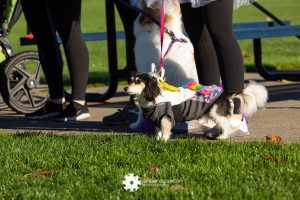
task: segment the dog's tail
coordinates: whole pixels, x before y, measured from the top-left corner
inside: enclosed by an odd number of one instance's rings
[[[237,95],[241,100],[241,107],[240,112],[246,115],[247,116],[251,116],[256,112],[258,108],[263,108],[266,103],[268,98],[268,94],[267,90],[264,86],[256,84],[255,82],[251,82],[243,91],[241,94]]]

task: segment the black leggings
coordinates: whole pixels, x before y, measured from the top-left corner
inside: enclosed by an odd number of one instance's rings
[[[62,39],[62,40],[71,79],[72,91],[72,100],[84,100],[88,78],[88,68],[89,64],[88,51],[85,43],[82,37],[80,25],[81,4],[81,0],[21,0],[23,11],[27,22],[37,42],[38,49],[42,67],[49,87],[50,97],[52,99],[62,98],[64,95],[63,80],[63,64],[60,50],[56,40],[56,30]]]
[[[216,84],[218,85],[221,77],[225,92],[230,93],[238,93],[242,91],[244,86],[244,66],[240,48],[233,32],[232,25],[233,0],[220,0],[208,4],[205,6],[193,9],[189,3],[181,5],[183,20],[186,31],[194,47],[196,64],[200,83],[207,85]],[[215,62],[216,59],[219,63]]]

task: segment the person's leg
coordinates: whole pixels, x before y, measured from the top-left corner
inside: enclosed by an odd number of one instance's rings
[[[218,57],[220,72],[224,89],[224,91],[229,94],[242,92],[244,85],[244,68],[243,61],[240,48],[236,39],[233,32],[232,25],[233,4],[233,0],[225,0],[221,1],[216,1],[204,6],[205,12],[205,18],[207,27],[211,37]]]
[[[198,74],[199,82],[204,85],[213,85],[211,84],[220,85],[220,76],[217,56],[216,55],[213,44],[210,37],[205,24],[205,17],[204,13],[205,11],[202,7],[198,8],[192,8],[190,3],[184,3],[186,4],[181,4],[182,16],[183,21],[185,29],[194,47],[195,60]]]
[[[234,35],[232,26],[233,4],[233,0],[226,0],[222,1],[216,1],[209,4],[204,7],[206,12],[205,14],[206,20],[206,24],[211,37],[218,57],[220,72],[225,93],[229,95],[239,93],[241,93],[244,87],[244,68],[243,61],[240,48],[238,43]],[[235,134],[237,131],[243,135],[248,135],[248,130],[246,122],[243,116],[240,112],[240,106],[238,101],[234,102],[234,115],[229,119],[230,129],[228,135]]]
[[[64,97],[63,80],[62,76],[63,66],[61,55],[56,39],[56,34],[45,0],[21,0],[23,10],[27,23],[31,30],[37,43],[39,55],[40,62],[46,78],[48,85],[50,96],[50,100],[40,109],[30,114],[25,115],[27,119],[34,119],[32,120],[52,118],[62,112],[64,107],[63,105]]]
[[[62,40],[68,65],[71,80],[72,92],[72,100],[83,104],[85,103],[86,85],[87,87],[89,64],[89,59],[88,50],[85,42],[83,39],[80,25],[81,5],[81,0],[66,0],[62,1],[58,0],[56,1],[52,0],[54,1],[49,1],[49,6],[54,16],[55,25],[60,36]]]
[[[72,100],[66,108],[61,114],[57,116],[57,121],[75,121],[90,118],[90,114],[85,99],[86,90],[88,78],[88,74],[89,60],[87,47],[84,40],[82,36],[80,24],[81,6],[81,0],[66,0],[62,1],[58,0],[48,1],[48,4],[51,9],[51,13],[53,14],[56,28],[62,40],[68,65],[68,67],[71,79],[72,91]]]
[[[61,99],[64,95],[62,74],[63,70],[63,65],[61,57],[61,53],[58,45],[56,39],[56,32],[51,22],[51,18],[49,14],[45,0],[22,0],[21,2],[23,11],[28,25],[37,43],[40,60],[48,85],[50,95],[50,99]]]

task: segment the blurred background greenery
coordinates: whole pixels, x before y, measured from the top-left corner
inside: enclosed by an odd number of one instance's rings
[[[263,39],[263,60],[264,64],[270,65],[277,69],[300,69],[300,40],[294,37],[288,38],[281,38]],[[107,56],[107,50],[106,41],[99,41],[95,42],[87,42],[90,58],[90,63],[89,86],[108,84],[107,69],[108,71]],[[105,0],[83,0],[82,5],[82,28],[83,32],[105,32]],[[300,25],[300,16],[299,12],[300,8],[299,0],[259,0],[258,2],[276,15],[281,19],[286,20],[290,20],[292,24],[296,24]],[[266,21],[270,19],[256,8],[250,5],[239,9],[234,12],[234,22]],[[25,36],[26,32],[26,25],[23,15],[13,28],[8,38],[16,52],[27,50],[35,50],[36,46],[20,46],[19,42],[19,38]],[[240,40],[239,42],[244,55],[244,61],[248,71],[253,65],[253,55],[252,40]],[[125,44],[124,40],[118,40],[118,58],[119,68],[122,69],[126,65],[125,54]],[[66,85],[69,85],[69,77],[67,71],[67,67],[65,67],[64,74],[66,82]],[[122,24],[117,14],[117,30],[123,30]]]

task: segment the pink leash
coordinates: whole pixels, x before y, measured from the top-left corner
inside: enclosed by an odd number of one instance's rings
[[[166,28],[165,27],[165,22],[164,17],[165,13],[164,6],[164,0],[162,0],[162,8],[161,12],[160,27],[161,46],[160,59],[159,70],[161,71],[163,68],[163,60],[164,58],[170,50],[173,45],[175,42],[179,42],[186,43],[187,41],[183,38],[177,38],[173,32],[174,31],[170,31]],[[163,56],[163,47],[164,37],[164,33],[166,33],[170,36],[171,40],[171,41],[166,51]]]
[[[159,68],[160,72],[163,68],[163,55],[162,55],[163,53],[162,52],[163,48],[164,34],[165,29],[163,28],[165,27],[164,24],[164,13],[165,15],[164,6],[164,0],[162,0],[161,16],[160,23],[160,29],[161,45],[160,60]]]

